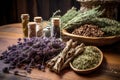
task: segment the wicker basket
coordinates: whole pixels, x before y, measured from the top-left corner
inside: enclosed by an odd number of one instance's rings
[[[120,35],[116,36],[102,37],[88,37],[76,35],[73,34],[68,32],[67,30],[63,29],[62,32],[62,34],[68,38],[69,40],[71,38],[72,39],[79,42],[80,43],[86,43],[84,44],[88,45],[101,46],[113,44],[114,43],[120,41]]]

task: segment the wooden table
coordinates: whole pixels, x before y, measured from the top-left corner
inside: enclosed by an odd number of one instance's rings
[[[53,73],[55,72],[50,72],[48,68],[46,68],[46,72],[43,72],[36,69],[33,69],[31,74],[27,75],[30,77],[42,80],[120,80],[120,41],[112,45],[99,47],[102,51],[104,55],[104,59],[103,63],[100,68],[96,71],[90,74],[83,75],[75,73],[72,69],[69,68],[64,70],[59,74]],[[16,44],[17,40],[17,38],[23,37],[22,28],[22,27],[21,23],[14,23],[16,24],[12,24],[1,26],[0,27],[0,51],[3,51],[8,48],[7,47],[11,45]],[[0,68],[2,67],[1,65]]]

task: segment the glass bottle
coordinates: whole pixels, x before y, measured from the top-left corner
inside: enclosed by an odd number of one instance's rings
[[[50,37],[51,35],[51,31],[50,26],[46,26],[43,30],[43,37]]]
[[[38,37],[42,36],[43,32],[42,34],[43,30],[42,23],[41,24],[42,20],[42,17],[34,17],[34,22],[36,22],[36,36]]]
[[[57,38],[61,38],[60,27],[60,22],[61,24],[60,18],[52,18],[51,23],[52,27],[51,25],[51,36]]]
[[[36,22],[29,22],[28,25],[28,36],[29,38],[34,37],[36,37]]]
[[[28,37],[28,27],[29,17],[30,19],[29,14],[21,14],[21,19],[22,23],[23,33],[24,37]]]

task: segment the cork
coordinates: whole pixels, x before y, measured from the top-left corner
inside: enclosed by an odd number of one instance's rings
[[[42,17],[34,17],[34,22],[39,23],[43,22],[42,21]]]
[[[34,37],[36,37],[36,22],[29,22],[28,25],[28,36],[29,38]]]
[[[21,19],[29,20],[29,14],[21,14]]]
[[[36,23],[34,22],[29,22],[28,24],[29,28],[34,29],[36,27]]]
[[[60,24],[60,19],[58,18],[52,18],[52,25],[57,26],[61,25]]]

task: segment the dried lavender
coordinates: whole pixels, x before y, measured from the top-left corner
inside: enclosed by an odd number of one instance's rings
[[[40,67],[44,68],[42,67],[45,66],[46,61],[47,61],[52,58],[56,56],[56,55],[60,53],[61,49],[62,51],[65,46],[65,43],[60,40],[53,37],[45,38],[47,37],[41,37],[37,38],[33,37],[34,38],[28,38],[20,39],[19,37],[18,42],[18,43],[19,44],[8,47],[8,49],[2,53],[1,59],[6,63],[9,63],[10,64],[9,69],[13,69],[17,67],[24,69],[28,72],[30,73],[31,72],[31,68],[34,67],[40,68]],[[39,66],[36,65],[40,64],[39,65]]]

